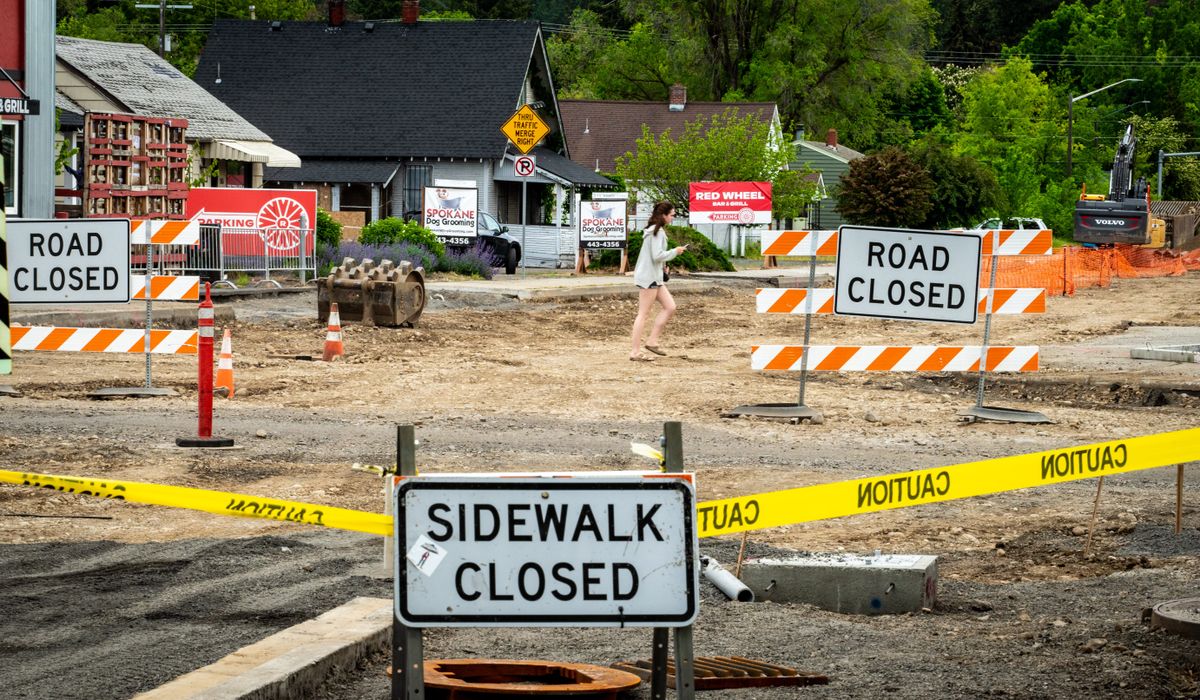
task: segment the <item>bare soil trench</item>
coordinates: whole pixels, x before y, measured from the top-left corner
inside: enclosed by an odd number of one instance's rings
[[[1200,365],[1175,367],[1171,384],[1152,365],[1133,363],[1106,370],[1061,361],[1034,375],[989,378],[987,403],[1043,411],[1053,424],[963,423],[956,414],[975,402],[975,378],[966,375],[814,374],[806,401],[826,414],[819,426],[719,417],[737,404],[795,401],[796,377],[749,370],[749,347],[757,343],[800,342],[803,320],[756,315],[750,290],[719,287],[678,297],[680,308],[663,341],[670,355],[650,365],[625,360],[634,302],[614,299],[558,304],[473,305],[461,299],[430,309],[415,330],[346,326],[346,361],[329,363],[273,359],[271,355],[320,354],[325,330],[315,319],[315,299],[286,297],[234,303],[235,399],[217,401],[216,434],[235,438],[240,450],[200,454],[167,447],[196,431],[194,359],[155,358],[155,385],[178,389],[179,397],[99,402],[84,398],[94,388],[141,384],[143,359],[65,353],[19,353],[10,382],[24,396],[0,399],[0,468],[183,485],[379,511],[383,499],[380,480],[349,467],[394,462],[396,423],[417,424],[418,462],[425,472],[648,468],[628,442],[655,442],[666,419],[683,421],[686,462],[703,500],[964,462],[1197,426]],[[1200,474],[1187,473],[1183,536],[1174,536],[1174,468],[1106,478],[1092,551],[1082,554],[1096,490],[1094,480],[754,532],[751,554],[778,549],[940,555],[939,605],[929,613],[871,618],[835,614],[802,605],[730,603],[706,584],[696,639],[697,655],[741,655],[830,675],[827,687],[711,692],[707,697],[1064,697],[1176,698],[1200,696],[1200,644],[1147,629],[1142,610],[1164,600],[1196,596],[1200,523],[1194,495]],[[121,698],[146,690],[358,595],[390,596],[391,580],[379,577],[382,544],[370,536],[0,486],[0,643],[6,698]],[[996,318],[993,343],[1079,347],[1140,326],[1200,327],[1200,274],[1119,282],[1113,287],[1050,300],[1046,315]],[[649,657],[649,632],[633,630],[467,630],[427,632],[428,657],[542,658],[605,664]],[[814,342],[848,344],[978,344],[979,328],[820,316]],[[322,698],[386,697],[383,658],[327,683]],[[739,538],[702,540],[702,552],[732,565]]]

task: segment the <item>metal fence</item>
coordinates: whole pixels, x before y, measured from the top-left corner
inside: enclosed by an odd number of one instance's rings
[[[158,274],[174,273],[198,276],[205,281],[235,285],[230,276],[244,274],[278,284],[278,277],[295,277],[304,283],[315,276],[315,232],[311,229],[249,229],[222,227],[218,225],[200,225],[199,245],[183,246],[153,246],[152,260],[148,260],[146,246],[133,246],[131,264],[133,274],[144,273],[149,262]]]

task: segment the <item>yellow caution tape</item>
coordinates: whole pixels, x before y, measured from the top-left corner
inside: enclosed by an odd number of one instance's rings
[[[1190,462],[1200,460],[1200,427],[1178,431],[961,464],[698,503],[699,537],[709,537],[971,497]]]
[[[135,482],[48,475],[0,470],[0,482],[50,489],[63,492],[155,505],[183,508],[224,515],[292,522],[389,536],[393,534],[392,518],[386,515],[313,504],[202,489]]]
[[[1191,429],[948,466],[698,503],[699,537],[710,537],[971,497],[1185,463],[1200,460],[1200,428]],[[64,492],[203,511],[218,514],[301,523],[387,536],[394,534],[392,516],[360,511],[209,490],[133,482],[58,476],[0,470],[0,482],[52,489]]]

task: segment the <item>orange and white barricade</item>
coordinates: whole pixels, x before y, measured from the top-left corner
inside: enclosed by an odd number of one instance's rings
[[[57,327],[27,327],[15,326],[11,328],[13,349],[24,351],[49,351],[127,353],[145,353],[146,331],[141,329],[77,328]],[[197,350],[197,332],[182,330],[150,330],[150,354],[195,354]]]
[[[756,292],[756,313],[811,314],[834,314],[834,288],[802,289],[758,288]],[[992,313],[1000,315],[1037,314],[1045,312],[1046,306],[1045,288],[1004,288],[1000,289],[980,288],[979,293],[978,312],[986,315],[988,299],[994,296]]]
[[[811,371],[839,371],[974,372],[980,370],[981,346],[826,346],[808,346],[807,368]],[[1038,348],[1034,346],[994,346],[987,348],[987,371],[1000,372],[1024,372],[1038,370]],[[751,360],[752,369],[766,371],[782,371],[799,370],[805,354],[805,346],[781,345],[761,345],[752,347]]]

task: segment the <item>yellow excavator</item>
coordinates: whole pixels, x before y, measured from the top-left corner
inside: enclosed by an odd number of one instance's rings
[[[1127,244],[1161,249],[1165,244],[1165,221],[1153,217],[1150,207],[1150,188],[1144,177],[1133,180],[1132,168],[1136,143],[1132,124],[1127,124],[1117,148],[1110,177],[1110,187],[1107,195],[1087,194],[1085,186],[1075,207],[1074,222],[1074,235],[1076,243],[1099,246],[1111,246],[1115,244]]]

